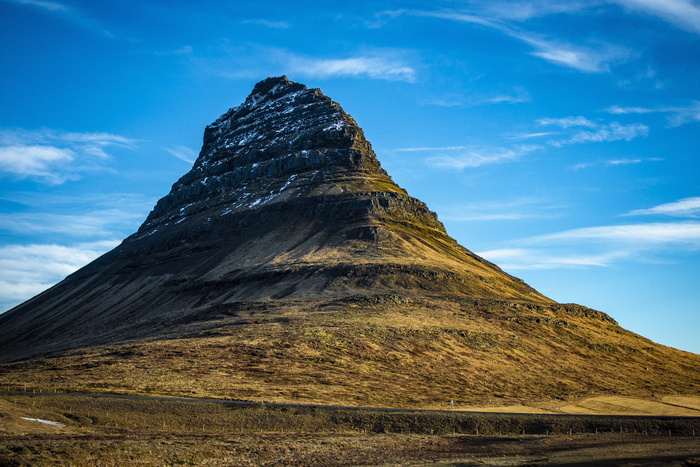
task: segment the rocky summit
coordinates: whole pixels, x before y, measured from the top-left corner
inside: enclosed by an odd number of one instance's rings
[[[160,199],[141,227],[122,244],[43,293],[0,316],[0,359],[4,385],[21,379],[73,390],[98,387],[115,390],[270,400],[423,405],[446,399],[471,401],[497,397],[517,399],[578,396],[592,392],[648,394],[673,391],[679,385],[697,391],[700,386],[700,357],[658,345],[623,329],[606,314],[577,305],[558,304],[455,242],[427,206],[396,185],[383,169],[357,122],[320,91],[278,76],[257,83],[243,104],[228,111],[205,129],[202,149],[192,169],[174,184],[169,194]]]

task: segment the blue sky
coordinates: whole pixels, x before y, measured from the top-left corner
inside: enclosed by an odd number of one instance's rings
[[[663,344],[700,354],[700,2],[695,0],[473,1],[244,2],[139,0],[0,0],[0,310],[5,310],[33,296],[115,245],[138,227],[153,206],[190,167],[200,148],[203,128],[246,97],[257,80],[282,75],[324,91],[356,119],[394,180],[437,212],[452,237],[557,301],[578,303],[607,312],[627,328]]]

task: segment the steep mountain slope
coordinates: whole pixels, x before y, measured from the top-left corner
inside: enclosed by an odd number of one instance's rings
[[[0,317],[0,362],[35,359],[2,366],[4,385],[22,380],[62,387],[83,387],[252,398],[295,400],[423,404],[447,397],[468,400],[494,396],[522,398],[580,395],[598,391],[628,393],[670,392],[677,387],[696,392],[700,386],[700,357],[663,347],[626,331],[605,314],[576,305],[559,305],[456,243],[425,204],[409,196],[385,173],[356,122],[322,92],[280,77],[260,81],[242,105],[232,109],[206,128],[203,147],[194,165],[157,204],[139,230],[114,249],[50,289]]]

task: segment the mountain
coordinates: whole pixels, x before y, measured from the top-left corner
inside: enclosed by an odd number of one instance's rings
[[[609,315],[577,305],[557,303],[453,241],[433,211],[395,184],[384,170],[356,121],[320,91],[279,76],[259,82],[242,105],[231,109],[205,129],[202,150],[193,166],[156,205],[139,229],[114,249],[46,291],[0,316],[0,383],[9,385],[21,380],[58,387],[206,395],[222,397],[352,403],[425,404],[435,400],[478,400],[489,398],[569,397],[594,392],[648,394],[700,389],[700,357],[661,346],[620,328]]]

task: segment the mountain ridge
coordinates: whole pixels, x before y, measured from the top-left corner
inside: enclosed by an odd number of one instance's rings
[[[7,377],[42,378],[37,372],[55,376],[53,384],[71,384],[68,374],[81,375],[89,386],[106,377],[114,388],[142,388],[135,375],[166,393],[181,394],[198,373],[209,388],[197,394],[258,398],[271,391],[283,399],[380,403],[368,386],[386,386],[385,402],[417,404],[451,394],[453,399],[473,399],[495,393],[515,397],[584,394],[591,391],[653,393],[681,384],[696,392],[700,386],[699,357],[665,348],[623,329],[607,314],[578,305],[557,303],[455,242],[431,209],[394,183],[379,162],[359,125],[329,97],[283,76],[260,81],[242,104],[232,108],[204,129],[202,150],[194,164],[157,203],[140,228],[115,248],[48,290],[0,316],[0,362]],[[116,363],[131,369],[117,382],[103,372]],[[223,377],[213,365],[230,368],[230,380]],[[171,381],[173,371],[189,375],[177,384]],[[425,394],[420,397],[404,393],[420,388]],[[82,367],[86,358],[94,363],[94,371]],[[186,368],[185,361],[196,362],[196,369]],[[228,353],[241,363],[226,362]]]

